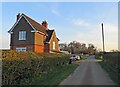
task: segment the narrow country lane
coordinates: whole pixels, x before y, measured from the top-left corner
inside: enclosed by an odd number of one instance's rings
[[[87,60],[82,61],[78,62],[79,66],[74,72],[73,74],[72,74],[62,82],[61,81],[60,85],[115,85],[115,84],[110,78],[108,75],[101,67],[97,62],[97,60],[95,60],[94,55],[93,56],[89,56]]]

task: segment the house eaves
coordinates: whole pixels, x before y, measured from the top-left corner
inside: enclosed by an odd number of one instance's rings
[[[8,32],[8,33],[12,34],[13,32],[12,31],[19,22],[20,21],[23,16],[27,22],[31,27],[33,30],[30,32],[37,32],[41,34],[46,35],[46,34],[40,31],[39,31],[36,29],[35,28],[28,20],[23,13],[22,15],[21,13],[20,19],[19,17],[18,21],[16,21],[16,22],[13,26]]]
[[[23,16],[27,22],[32,28],[35,32],[36,30],[27,19],[24,15],[23,13],[21,16],[16,22],[13,26],[13,27],[7,32],[11,34],[12,31],[19,22],[20,21]]]

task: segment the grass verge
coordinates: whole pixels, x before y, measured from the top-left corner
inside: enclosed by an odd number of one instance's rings
[[[81,60],[87,60],[87,58],[83,57],[85,58],[81,58]]]
[[[21,85],[22,84],[25,85],[29,84],[30,85],[42,85],[42,87],[45,86],[49,85],[49,87],[55,87],[56,86],[62,81],[66,78],[73,72],[75,72],[73,71],[77,68],[78,64],[72,63],[74,64],[69,64],[61,66],[59,66],[53,70],[48,72],[47,74],[42,74],[41,76],[33,78],[30,83],[29,81],[25,82],[27,81],[22,81]]]
[[[81,60],[87,60],[87,57],[81,57]]]
[[[120,84],[119,80],[118,79],[118,70],[115,65],[113,65],[102,61],[98,63],[102,66],[102,67],[105,71],[106,70],[110,77],[116,84]]]

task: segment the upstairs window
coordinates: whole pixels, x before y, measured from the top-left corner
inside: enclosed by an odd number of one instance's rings
[[[55,51],[55,42],[53,42],[53,48]]]
[[[26,40],[26,31],[19,31],[19,40]]]

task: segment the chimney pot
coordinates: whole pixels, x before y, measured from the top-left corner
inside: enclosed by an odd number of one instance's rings
[[[20,17],[20,13],[18,13],[17,18],[17,22]]]
[[[43,21],[42,24],[45,28],[46,27],[47,30],[48,28],[48,23],[45,21]]]

